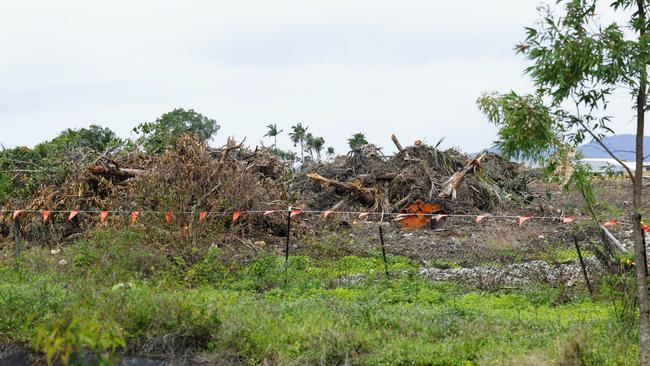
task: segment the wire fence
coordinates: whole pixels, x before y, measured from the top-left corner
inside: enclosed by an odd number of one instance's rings
[[[422,260],[420,273],[433,280],[463,282],[487,287],[494,286],[517,286],[540,282],[561,286],[579,286],[593,293],[593,279],[604,269],[589,249],[585,249],[576,235],[572,234],[570,242],[543,248],[541,244],[535,248],[524,238],[522,243],[500,245],[456,243],[456,237],[463,237],[467,233],[461,233],[444,242],[446,229],[407,231],[397,229],[387,231],[389,223],[396,223],[411,216],[424,217],[435,223],[443,224],[454,220],[463,222],[463,226],[491,223],[498,229],[488,241],[505,243],[509,239],[497,237],[512,232],[512,227],[525,232],[532,221],[544,221],[546,230],[570,230],[571,226],[581,221],[594,221],[589,217],[558,215],[522,215],[481,213],[477,214],[460,214],[307,210],[292,207],[282,210],[181,211],[131,210],[71,210],[1,209],[0,216],[9,214],[13,224],[13,235],[16,257],[21,255],[21,217],[40,215],[42,222],[54,222],[53,214],[63,214],[68,217],[64,222],[71,221],[79,213],[96,215],[99,222],[104,223],[114,216],[127,216],[133,225],[143,215],[163,216],[169,225],[179,215],[193,216],[198,222],[208,221],[211,217],[219,217],[236,222],[244,215],[286,215],[286,235],[283,248],[285,272],[289,266],[294,242],[299,240],[292,232],[292,221],[309,217],[331,222],[336,218],[343,221],[352,218],[362,223],[359,233],[353,231],[348,235],[360,237],[362,242],[378,244],[368,246],[364,249],[376,249],[381,255],[382,266],[381,271],[388,278],[391,274],[391,255],[417,257],[426,252],[427,258]],[[624,226],[629,228],[632,224],[611,219],[605,222],[601,226]]]

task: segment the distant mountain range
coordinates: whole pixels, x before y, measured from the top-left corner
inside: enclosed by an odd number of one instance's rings
[[[635,161],[635,151],[636,139],[635,135],[627,134],[620,135],[616,135],[603,138],[603,143],[623,161]],[[585,158],[611,158],[609,155],[597,142],[594,141],[580,146],[578,150],[583,154]],[[650,136],[644,136],[644,151],[646,152],[644,161],[650,162]],[[499,149],[494,146],[485,150],[496,153],[499,153]],[[477,154],[469,154],[473,156]]]
[[[603,143],[619,158],[623,161],[635,161],[635,155],[636,135],[625,134],[623,135],[616,135],[607,137],[603,139]],[[579,151],[587,158],[610,158],[609,154],[595,141],[579,147]],[[644,161],[650,161],[650,136],[644,136],[644,149],[645,155]]]

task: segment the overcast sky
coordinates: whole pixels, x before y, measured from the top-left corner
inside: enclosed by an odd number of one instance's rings
[[[217,120],[222,127],[212,145],[219,145],[229,136],[246,137],[251,146],[259,143],[268,123],[276,123],[286,130],[297,121],[309,125],[312,133],[326,138],[326,144],[342,152],[351,133],[364,132],[371,141],[392,150],[389,138],[394,131],[405,145],[419,139],[433,143],[446,136],[444,147],[457,146],[470,153],[491,145],[496,133],[476,107],[475,101],[482,91],[531,91],[531,82],[522,72],[527,62],[513,52],[513,45],[523,39],[523,28],[536,21],[538,0],[472,0],[463,2],[422,0],[230,1],[37,1],[4,1],[0,15],[0,127],[0,142],[7,147],[33,144],[56,136],[59,131],[95,123],[110,127],[123,137],[130,137],[130,129],[177,107],[190,108]],[[633,113],[622,103],[609,111],[616,117],[613,126],[617,133],[633,133]],[[281,138],[281,147],[289,147],[288,139]]]

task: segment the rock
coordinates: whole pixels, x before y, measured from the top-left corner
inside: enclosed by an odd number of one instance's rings
[[[584,284],[584,279],[581,267],[578,261],[562,264],[553,264],[543,261],[532,261],[513,264],[503,267],[495,267],[483,266],[471,268],[453,268],[449,269],[431,268],[425,268],[420,271],[423,276],[436,281],[455,281],[478,285],[524,285],[537,282],[562,283],[566,286]],[[585,264],[590,274],[601,272],[602,268],[599,262],[592,258],[585,258]]]

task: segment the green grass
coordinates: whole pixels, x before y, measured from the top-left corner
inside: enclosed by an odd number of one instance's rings
[[[576,250],[573,248],[562,248],[560,249],[556,249],[549,252],[537,253],[534,259],[544,260],[550,263],[565,263],[580,260]],[[582,249],[581,252],[583,259],[595,257],[594,253],[590,251]]]
[[[416,265],[402,257],[389,257],[392,278],[385,280],[379,252],[364,258],[349,256],[334,260],[316,260],[305,257],[292,257],[286,274],[282,257],[264,255],[247,264],[235,263],[221,257],[217,249],[208,250],[199,262],[190,265],[179,258],[169,258],[146,246],[141,233],[131,230],[114,231],[103,230],[87,240],[76,242],[56,256],[37,248],[26,250],[17,265],[9,256],[0,265],[0,342],[21,342],[52,359],[80,360],[81,351],[94,354],[105,363],[110,363],[117,352],[179,357],[186,353],[199,354],[216,362],[226,360],[236,364],[343,364],[346,360],[352,365],[451,365],[552,364],[575,359],[586,365],[635,364],[637,351],[637,336],[629,323],[618,320],[615,309],[607,299],[591,300],[582,293],[569,300],[558,301],[559,291],[541,286],[516,291],[482,292],[447,283],[430,283],[418,274]],[[67,265],[57,264],[63,258]]]

